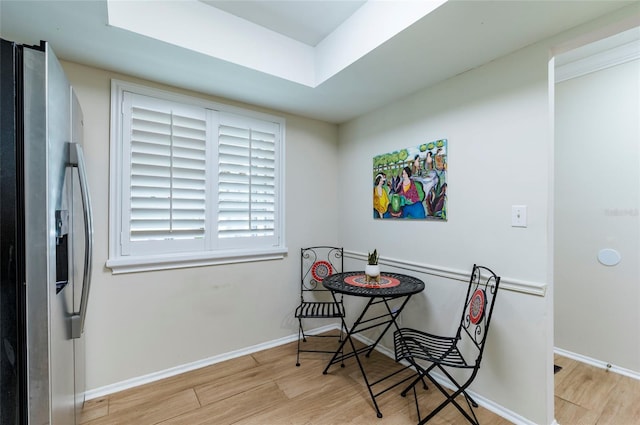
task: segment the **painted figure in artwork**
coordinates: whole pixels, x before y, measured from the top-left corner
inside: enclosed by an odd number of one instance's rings
[[[415,181],[411,179],[412,172],[409,166],[403,168],[402,177],[402,182],[400,194],[403,199],[401,199],[401,204],[403,204],[403,217],[418,218],[425,218],[425,210],[422,201],[424,198],[424,192],[420,195]]]
[[[374,218],[383,218],[389,216],[388,211],[389,206],[390,202],[386,186],[386,175],[383,173],[377,173],[374,183],[373,198]]]
[[[425,161],[426,165],[426,170],[432,170],[433,168],[433,159],[432,152],[428,150]]]
[[[415,175],[419,175],[421,171],[421,162],[420,157],[419,155],[415,155],[412,168],[412,174]]]

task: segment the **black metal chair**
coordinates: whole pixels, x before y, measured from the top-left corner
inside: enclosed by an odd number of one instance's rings
[[[441,336],[405,327],[394,332],[394,344],[396,361],[406,360],[417,372],[415,379],[401,394],[404,398],[409,390],[413,390],[418,415],[419,425],[426,423],[451,402],[469,422],[475,425],[479,424],[472,407],[478,407],[477,403],[470,397],[466,390],[477,375],[481,362],[500,279],[494,272],[485,267],[474,265],[469,283],[459,326],[454,336]],[[425,418],[421,419],[416,387],[426,376],[447,399],[430,412]],[[453,392],[449,393],[431,373],[438,370],[453,384]],[[455,400],[460,394],[464,397],[470,414]],[[452,375],[453,369],[465,369],[468,371],[458,375],[458,381]]]
[[[337,345],[332,349],[319,347],[311,348],[303,348],[300,343],[306,343],[308,338],[334,338],[340,343],[346,331],[343,326],[345,314],[342,294],[338,294],[333,298],[330,291],[324,288],[321,281],[330,274],[343,272],[343,247],[317,246],[315,247],[301,248],[301,266],[300,303],[295,312],[295,316],[299,322],[298,345],[296,366],[300,366],[300,352],[335,353]],[[340,335],[326,335],[322,334],[316,335],[304,333],[303,319],[340,319]]]

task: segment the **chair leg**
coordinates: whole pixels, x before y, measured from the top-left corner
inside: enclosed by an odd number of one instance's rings
[[[305,350],[301,348],[301,343],[306,343],[307,339],[302,323],[302,318],[298,318],[299,322],[298,335],[297,347],[296,366],[300,366],[300,352],[306,352],[333,353],[333,351],[313,350],[314,349]],[[337,337],[338,341],[341,345],[340,353],[341,357],[341,367],[345,368],[344,359],[344,346],[343,342],[346,342],[346,337],[347,331],[343,321],[340,331],[340,335]],[[324,335],[310,335],[310,337],[321,337]],[[328,335],[325,337],[336,338],[332,335]]]
[[[404,398],[409,390],[413,390],[415,403],[419,421],[418,425],[422,425],[426,423],[430,420],[449,404],[453,404],[460,413],[473,425],[479,425],[478,421],[472,406],[477,407],[477,403],[467,394],[466,389],[474,379],[475,373],[461,386],[441,365],[433,364],[425,370],[415,364],[417,371],[417,376],[408,387],[403,390],[401,394]],[[446,399],[429,413],[425,418],[421,418],[416,388],[417,384],[422,381],[426,390],[425,377],[430,380],[439,391],[444,395]],[[436,366],[437,366],[458,389],[451,394],[449,394],[446,389],[435,380],[430,373]],[[465,399],[471,415],[455,400],[461,393]]]
[[[477,402],[465,391],[463,391],[463,394],[467,400],[467,403],[471,405],[475,408],[478,408],[479,406]]]
[[[453,397],[452,402],[461,413],[471,422],[477,424],[478,422],[474,412],[473,407],[477,408],[479,406],[472,397],[467,393],[466,389],[471,383],[475,377],[478,370],[477,368],[473,370],[473,372],[468,378],[463,385],[459,385],[455,379],[451,376],[443,366],[439,365],[438,366],[442,373],[446,375],[451,382],[458,388],[457,395]],[[454,400],[461,393],[464,397],[468,407],[474,419],[472,420],[463,408]]]
[[[347,330],[346,325],[344,321],[344,318],[341,318],[341,327],[340,331],[339,344],[342,344],[345,339],[345,335],[347,334]],[[342,345],[340,350],[341,362],[340,364],[341,368],[345,368],[344,359],[344,345]]]
[[[429,413],[429,415],[427,416],[418,423],[418,425],[422,425],[426,423],[439,413],[443,409],[450,403],[454,405],[465,417],[471,424],[475,425],[479,425],[476,419],[475,420],[465,411],[461,407],[454,399],[463,391],[457,391],[452,394],[446,396],[446,400],[444,401]]]
[[[299,335],[303,336],[302,337],[302,341],[305,342],[307,342],[306,337],[306,335],[303,328],[302,324],[302,320],[303,319],[299,318]]]
[[[414,384],[413,388],[414,400],[416,407],[417,415],[419,423],[421,421],[421,417],[418,400],[417,396],[417,392]]]
[[[412,389],[413,389],[415,393],[415,387],[417,383],[421,381],[423,382],[423,386],[426,391],[427,387],[425,382],[424,384],[424,379],[421,373],[419,372],[418,372],[416,377],[409,386],[406,387],[401,393],[401,397],[406,397],[407,392]]]
[[[406,397],[407,392],[411,389],[415,389],[415,385],[422,380],[424,390],[428,390],[428,387],[424,379],[426,372],[424,369],[414,362],[410,362],[411,366],[413,366],[416,370],[416,377],[412,383],[404,389],[401,393],[401,397]],[[429,370],[433,367],[432,366]]]
[[[299,367],[300,365],[299,356],[300,358],[300,345],[301,337],[305,343],[306,341],[302,325],[302,320],[303,319],[299,318],[299,329],[298,333],[297,350],[296,366]]]

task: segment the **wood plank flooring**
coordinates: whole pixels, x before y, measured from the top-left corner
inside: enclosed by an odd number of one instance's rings
[[[146,425],[158,424],[167,425],[294,425],[302,424],[325,425],[347,424],[408,425],[417,423],[417,415],[412,395],[403,398],[399,394],[401,386],[378,397],[378,404],[384,416],[378,419],[355,359],[347,359],[344,368],[334,364],[327,375],[321,374],[331,356],[324,354],[302,353],[300,367],[295,367],[296,343],[290,343],[282,346],[248,355],[104,397],[87,401],[82,413],[82,423],[86,425],[121,425],[125,424]],[[394,361],[375,351],[370,358],[363,360],[371,382],[399,366]],[[447,407],[431,423],[438,425],[461,424],[465,419],[452,407]],[[431,386],[427,391],[420,390],[421,410],[423,414],[444,398]],[[477,408],[476,413],[481,423],[496,425],[506,425],[511,423],[483,408]]]
[[[87,425],[231,425],[322,425],[351,424],[407,425],[417,423],[417,416],[412,396],[400,397],[398,387],[378,397],[378,403],[384,416],[378,419],[354,358],[347,360],[345,369],[335,364],[325,376],[322,372],[330,355],[302,353],[300,367],[295,366],[296,343],[290,343],[282,346],[248,355],[104,397],[87,401],[82,413],[82,424]],[[555,363],[563,368],[555,376],[555,418],[560,425],[630,425],[640,423],[640,381],[562,357],[556,355]],[[370,358],[364,360],[371,381],[398,367],[390,358],[375,352]],[[464,418],[452,407],[447,407],[429,423],[436,425],[449,425],[465,423]],[[430,387],[426,392],[420,389],[421,410],[423,414],[443,400],[438,391]],[[481,424],[506,425],[512,423],[481,407],[475,410]]]
[[[563,368],[555,374],[555,419],[561,425],[633,425],[640,424],[640,380],[638,380],[557,355],[555,355],[555,364]]]

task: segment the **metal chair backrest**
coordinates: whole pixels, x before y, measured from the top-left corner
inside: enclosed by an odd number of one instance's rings
[[[482,356],[491,320],[496,297],[501,278],[488,268],[474,264],[468,287],[461,319],[460,325],[457,332],[458,347],[469,363],[479,366]],[[474,362],[469,361],[472,357],[476,357]]]
[[[324,293],[329,292],[322,284],[322,280],[328,276],[343,271],[343,248],[339,247],[325,246],[301,248],[301,281],[300,292],[301,302],[321,301],[316,297],[321,294],[314,294],[313,300],[311,298],[312,293]]]

